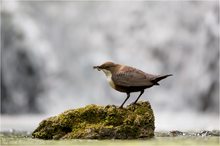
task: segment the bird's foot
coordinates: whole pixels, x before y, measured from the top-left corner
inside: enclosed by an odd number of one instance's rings
[[[137,102],[133,102],[129,105],[135,105],[136,103]]]
[[[123,109],[123,106],[118,107],[121,109]]]

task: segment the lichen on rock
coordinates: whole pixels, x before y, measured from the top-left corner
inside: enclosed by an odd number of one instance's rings
[[[154,136],[154,115],[149,102],[137,102],[139,103],[129,105],[125,108],[119,108],[113,105],[108,105],[104,107],[95,105],[89,105],[85,107],[77,109],[68,110],[62,113],[57,116],[51,117],[47,119],[42,121],[37,128],[32,134],[33,138],[48,139],[131,139],[146,138],[150,138]]]

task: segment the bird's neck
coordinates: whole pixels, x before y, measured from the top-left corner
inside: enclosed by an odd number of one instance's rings
[[[112,88],[115,88],[115,85],[113,81],[112,80],[112,75],[111,71],[103,69],[103,71],[105,74],[107,78],[108,83],[109,83]]]
[[[101,70],[104,72],[108,80],[110,80],[112,76],[112,75],[111,71],[105,69]]]

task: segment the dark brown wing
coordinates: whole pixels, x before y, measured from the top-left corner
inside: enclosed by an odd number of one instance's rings
[[[150,86],[154,84],[151,80],[154,79],[155,76],[148,74],[147,74],[142,71],[131,67],[127,67],[125,66],[124,68],[117,73],[113,74],[112,79],[115,84],[119,86],[123,86],[130,87],[135,86],[133,87],[144,86]]]

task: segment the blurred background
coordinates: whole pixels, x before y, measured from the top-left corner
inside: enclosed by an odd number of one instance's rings
[[[219,6],[217,1],[158,2],[149,1],[137,2],[81,2],[73,1],[65,2],[3,1],[1,11],[1,130],[33,130],[43,118],[53,116],[66,110],[85,106],[89,104],[106,105],[111,104],[120,105],[127,95],[114,90],[109,86],[103,73],[93,70],[91,66],[103,64],[107,60],[136,67],[148,73],[157,74],[171,74],[175,75],[160,82],[160,86],[147,89],[141,99],[150,101],[155,114],[156,124],[156,130],[208,130],[219,129]],[[133,102],[139,93],[133,93],[127,104]]]

